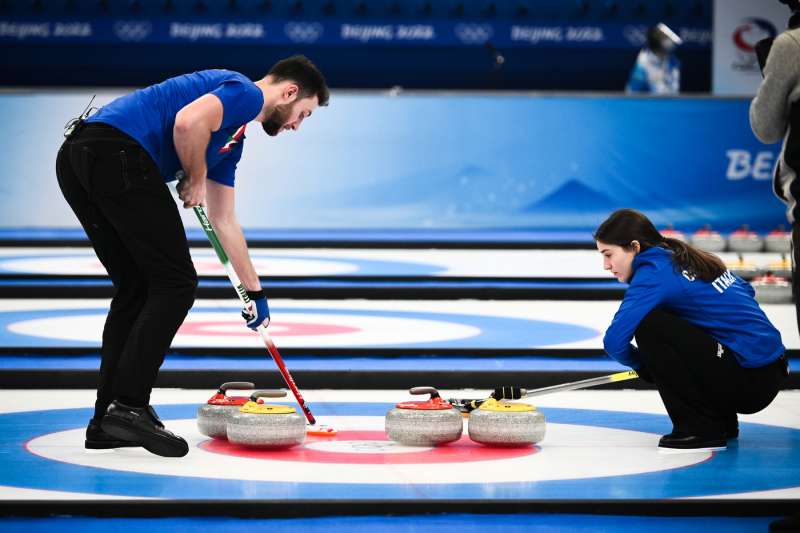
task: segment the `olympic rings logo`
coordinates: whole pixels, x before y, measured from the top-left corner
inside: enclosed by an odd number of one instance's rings
[[[145,21],[116,21],[113,26],[113,30],[116,36],[123,41],[130,42],[137,42],[145,40],[152,32],[152,23]]]
[[[647,28],[644,26],[625,26],[623,29],[623,34],[630,44],[639,47],[643,46],[646,42],[647,38],[646,36],[647,32]]]
[[[455,34],[460,41],[465,44],[483,44],[491,39],[494,32],[492,26],[485,24],[458,24],[455,28]]]
[[[291,41],[298,43],[313,43],[320,39],[324,30],[322,24],[316,23],[299,23],[289,22],[284,27],[284,32]]]

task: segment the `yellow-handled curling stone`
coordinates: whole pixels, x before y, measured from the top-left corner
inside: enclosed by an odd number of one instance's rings
[[[285,391],[257,391],[252,394],[249,401],[240,407],[239,411],[230,416],[227,425],[227,437],[230,442],[246,446],[268,448],[287,448],[304,443],[306,434],[305,418],[298,413],[294,407],[282,405],[272,405],[264,403],[258,403],[258,398],[279,398],[287,396]]]
[[[483,444],[493,446],[521,446],[534,444],[542,440],[545,435],[546,424],[544,415],[531,405],[523,403],[514,403],[502,400],[498,401],[492,398],[482,403],[479,408],[471,412],[468,421],[468,433],[471,440]]]
[[[447,401],[460,412],[469,416],[468,427],[469,436],[473,441],[492,446],[518,446],[531,444],[541,441],[545,434],[545,416],[529,404],[512,403],[505,400],[514,400],[569,390],[575,390],[638,378],[638,372],[631,370],[593,378],[530,390],[514,386],[497,387],[488,399],[451,399]]]
[[[771,261],[767,266],[765,270],[770,273],[776,276],[791,279],[793,274],[792,269],[792,261],[784,254],[782,254],[780,259],[775,261]]]
[[[731,273],[744,279],[749,280],[761,274],[761,270],[754,262],[744,259],[742,255],[739,254],[736,261],[726,262],[725,265]]]
[[[409,390],[410,394],[417,395],[430,394],[430,398],[425,401],[410,401],[398,403],[395,408],[391,409],[385,417],[385,430],[389,439],[405,445],[418,446],[428,446],[457,441],[463,433],[463,419],[458,409],[440,397],[438,391],[433,387],[415,387]]]
[[[200,406],[197,413],[197,423],[200,433],[209,437],[225,439],[227,435],[226,430],[228,418],[249,400],[249,396],[227,396],[227,390],[250,390],[254,389],[254,384],[249,382],[228,382],[222,384],[216,393],[208,400],[207,404]]]

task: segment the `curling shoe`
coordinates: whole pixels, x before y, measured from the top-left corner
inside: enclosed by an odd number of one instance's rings
[[[184,457],[188,452],[188,445],[184,439],[165,429],[163,424],[150,406],[138,408],[126,405],[118,401],[114,401],[110,405],[101,423],[102,430],[113,437],[137,443],[153,454],[165,457]]]
[[[662,436],[658,445],[659,452],[668,453],[680,453],[697,452],[718,451],[725,450],[727,446],[726,436],[699,436],[673,432],[667,435]]]
[[[90,420],[86,430],[85,449],[110,449],[126,447],[136,447],[140,446],[138,443],[115,438],[103,431],[99,421],[94,418]]]

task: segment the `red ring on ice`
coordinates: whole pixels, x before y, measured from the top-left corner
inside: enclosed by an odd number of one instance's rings
[[[472,441],[465,434],[459,441],[433,448],[420,448],[420,452],[388,453],[359,453],[324,451],[308,448],[304,445],[284,450],[274,450],[253,448],[236,445],[225,440],[211,439],[200,443],[199,447],[209,452],[251,459],[282,461],[291,461],[311,463],[350,464],[427,464],[501,460],[531,455],[540,451],[537,446],[503,448],[487,447]],[[383,431],[339,431],[335,437],[307,437],[305,443],[340,441],[389,441]]]
[[[244,322],[238,322],[233,318],[231,321],[208,320],[190,320],[184,323],[178,330],[178,334],[185,335],[192,335],[226,337],[252,337],[252,332],[245,327]],[[360,328],[349,326],[329,324],[294,322],[276,322],[270,322],[269,331],[272,335],[281,337],[296,336],[334,335],[361,332]]]

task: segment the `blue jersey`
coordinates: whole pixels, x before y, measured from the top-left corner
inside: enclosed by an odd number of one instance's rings
[[[185,106],[203,95],[210,93],[219,98],[223,107],[223,117],[220,129],[212,133],[206,153],[207,178],[233,187],[235,170],[242,153],[245,126],[258,115],[263,106],[263,93],[251,80],[236,72],[224,70],[206,70],[171,78],[161,83],[134,92],[119,98],[104,106],[86,121],[105,123],[122,131],[140,143],[153,159],[165,181],[172,181],[181,166],[173,141],[173,130],[176,114]]]
[[[630,93],[647,93],[661,95],[677,95],[680,91],[680,61],[672,54],[663,59],[647,48],[641,50],[630,74],[625,90]]]
[[[749,368],[764,366],[779,358],[785,350],[779,332],[770,322],[754,298],[754,291],[751,285],[728,271],[711,283],[696,278],[675,266],[672,260],[672,252],[656,246],[636,255],[633,261],[633,275],[620,307],[604,337],[604,348],[609,355],[622,364],[634,368],[641,366],[641,360],[637,348],[630,343],[640,322],[655,307],[676,315],[702,330],[734,352],[740,366]]]

